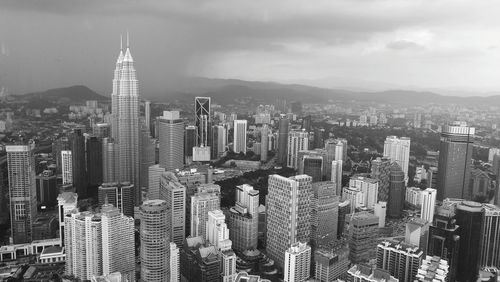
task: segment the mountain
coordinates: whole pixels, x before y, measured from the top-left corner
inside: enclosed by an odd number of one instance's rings
[[[102,101],[110,99],[101,95],[92,90],[85,86],[81,85],[76,85],[78,86],[73,86],[61,88],[52,89],[41,92],[31,93],[20,95],[18,95],[19,98],[27,100],[35,100],[39,99],[48,100],[55,103],[59,103],[70,102],[74,103],[83,102],[87,100],[95,100]]]

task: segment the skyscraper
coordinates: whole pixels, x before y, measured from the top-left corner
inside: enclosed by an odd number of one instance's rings
[[[484,219],[482,229],[482,239],[480,257],[480,267],[495,267],[500,268],[500,208],[497,206],[489,204],[484,204],[483,206],[485,210]]]
[[[182,246],[185,236],[186,202],[186,187],[180,183],[174,173],[170,172],[165,172],[161,174],[160,183],[160,199],[165,200],[169,207],[167,214],[168,219],[167,223],[170,229],[170,240],[175,243],[176,243],[179,248]]]
[[[389,158],[383,157],[385,158],[377,158],[371,162],[371,178],[379,180],[379,186],[378,201],[383,201],[387,202],[389,200],[390,178],[390,170],[391,162]]]
[[[141,266],[141,281],[169,281],[170,277],[170,243],[169,236],[170,232],[167,219],[168,205],[166,201],[160,200],[146,200],[140,207],[141,218],[140,231],[141,248],[140,252]]]
[[[100,185],[103,181],[103,168],[102,163],[103,165],[102,152],[102,144],[101,139],[95,137],[91,137],[87,140],[86,147],[86,164],[88,175],[88,182],[90,186],[96,186]]]
[[[310,238],[310,206],[312,194],[312,177],[305,175],[300,175],[288,178],[277,175],[270,175],[268,182],[268,194],[266,198],[267,242],[266,249],[268,256],[276,262],[278,266],[283,267],[284,263],[285,252],[293,243],[300,242],[309,242]]]
[[[11,236],[14,244],[30,243],[32,239],[32,224],[37,213],[37,209],[35,175],[35,161],[33,153],[35,143],[30,143],[27,145],[8,145],[5,147],[7,154],[7,161],[10,205]]]
[[[404,174],[404,179],[407,180],[408,178],[409,155],[410,153],[410,138],[404,137],[399,138],[395,136],[388,136],[384,143],[384,154],[383,152],[384,157],[390,158],[392,162],[395,162],[399,164]]]
[[[265,162],[266,160],[267,162],[269,147],[269,143],[268,138],[269,130],[267,124],[265,124],[262,126],[261,133],[261,161]]]
[[[433,220],[435,209],[436,194],[436,190],[432,188],[426,188],[422,193],[422,201],[421,214],[421,218],[431,223],[433,222]]]
[[[120,212],[127,216],[132,217],[134,216],[134,185],[128,182],[119,183],[113,182],[115,183],[104,183],[98,187],[98,200],[99,206],[103,206],[107,202],[118,208]]]
[[[185,151],[184,153],[185,159],[185,163],[187,164],[191,163],[193,156],[193,147],[197,146],[198,144],[197,142],[198,130],[196,126],[188,125],[190,126],[186,126],[185,131],[184,141],[185,145],[184,147]]]
[[[291,245],[285,252],[284,282],[300,282],[305,281],[309,278],[310,274],[311,256],[311,247],[306,243],[296,242]]]
[[[146,100],[144,105],[145,109],[145,125],[148,131],[151,133],[151,125],[150,127],[151,119],[151,102],[152,101]]]
[[[179,169],[183,167],[184,161],[184,130],[185,126],[184,121],[180,117],[180,113],[177,111],[164,111],[163,116],[159,117],[159,164],[167,170]]]
[[[308,150],[308,132],[304,131],[291,131],[288,136],[288,144],[287,149],[288,147],[287,160],[287,166],[298,170],[298,152],[304,150]]]
[[[62,175],[62,184],[71,184],[73,180],[72,173],[72,155],[70,150],[65,150],[61,151],[61,161],[62,171],[61,169]]]
[[[117,178],[116,176],[117,172],[115,167],[116,153],[116,145],[111,138],[103,138],[102,143],[103,148],[102,149],[103,183],[114,182]]]
[[[249,249],[256,249],[258,241],[258,224],[259,190],[254,190],[252,186],[245,184],[236,186],[236,201],[235,206],[230,209],[229,218],[230,239],[231,239],[233,245],[233,249],[243,252]]]
[[[63,137],[56,140],[52,143],[52,153],[53,157],[56,161],[56,164],[57,168],[56,169],[58,175],[62,172],[62,166],[61,162],[62,160],[61,156],[61,152],[65,150],[67,151],[70,150],[70,143],[68,138],[67,137]]]
[[[148,187],[149,183],[148,173],[149,167],[155,164],[156,160],[156,139],[152,138],[149,132],[144,124],[141,124],[140,136],[139,143],[140,154],[139,158],[140,164],[139,183],[136,188],[135,194],[135,198],[140,199],[142,196],[142,191]],[[137,206],[140,203],[136,203]]]
[[[334,248],[326,247],[317,249],[314,253],[315,271],[314,277],[320,281],[329,282],[333,282],[345,275],[349,268],[349,250],[348,246],[346,242],[340,242],[333,247]]]
[[[44,170],[42,173],[36,176],[36,195],[37,203],[41,205],[47,206],[54,206],[57,202],[58,191],[57,186],[57,179],[52,170]]]
[[[217,155],[212,157],[214,158],[221,157],[224,153],[226,151],[227,145],[227,140],[228,138],[227,133],[228,135],[227,125],[217,125]]]
[[[238,153],[242,152],[246,154],[247,146],[246,136],[247,128],[247,120],[234,120],[234,127],[233,148],[233,152]]]
[[[116,64],[113,81],[112,104],[112,136],[117,145],[115,157],[115,167],[117,173],[113,181],[124,182],[131,182],[135,187],[139,192],[140,187],[139,178],[140,170],[139,147],[139,133],[140,129],[139,124],[139,84],[136,75],[136,71],[134,67],[134,61],[131,55],[127,35],[127,45],[124,55],[121,49]],[[135,192],[135,205],[140,204],[140,193]]]
[[[362,200],[361,205],[371,210],[377,202],[378,192],[378,180],[373,179],[364,177],[357,175],[359,176],[354,176],[350,179],[349,184],[349,189],[359,189],[362,195]],[[359,205],[355,207],[360,207]]]
[[[475,128],[467,126],[466,122],[455,122],[442,127],[438,166],[437,193],[437,199],[442,200],[446,198],[452,198],[471,199],[471,196],[467,188],[469,184],[472,152],[472,147],[475,130]]]
[[[476,202],[465,201],[456,206],[456,221],[460,228],[459,230],[460,238],[459,257],[456,280],[460,282],[470,282],[475,280],[479,271],[481,237],[483,236],[481,228],[483,224],[484,216],[484,211],[482,205]]]
[[[73,179],[72,184],[80,198],[87,198],[88,180],[88,176],[86,168],[85,138],[81,129],[75,129],[71,137],[72,141],[71,151],[72,157],[72,175]]]
[[[405,191],[405,182],[404,173],[400,166],[397,162],[392,162],[390,169],[390,181],[389,196],[387,212],[388,216],[394,218],[398,218],[402,216],[402,212],[404,207]]]
[[[302,160],[298,160],[299,162],[302,161],[303,163],[302,168],[303,166],[303,174],[305,174],[311,176],[313,182],[317,182],[322,181],[323,171],[323,158],[319,156],[309,156],[307,155],[302,158]]]
[[[208,212],[214,210],[220,209],[220,189],[219,192],[199,192],[191,197],[191,225],[190,229],[192,237],[201,236],[205,239],[206,233],[206,225],[208,218]]]
[[[283,166],[287,165],[288,142],[289,122],[285,115],[281,115],[279,122],[278,137],[278,148],[277,146],[278,151],[277,162],[278,164]]]
[[[342,175],[343,161],[341,160],[335,161],[334,159],[331,164],[331,180],[336,186],[335,185],[336,190],[336,194],[340,196],[341,195],[342,187]]]
[[[211,97],[195,97],[195,124],[198,129],[197,134],[197,141],[198,145],[203,147],[205,146],[209,146],[208,142],[209,134],[209,129],[211,121]]]
[[[76,193],[70,192],[64,192],[59,195],[57,199],[58,203],[58,208],[59,230],[59,237],[63,247],[65,243],[65,227],[64,223],[66,215],[70,214],[70,213],[77,208],[78,196]]]
[[[170,282],[179,282],[180,280],[180,257],[179,248],[175,243],[171,242],[170,245]]]
[[[311,200],[311,246],[315,248],[321,244],[328,245],[336,240],[337,236],[338,220],[338,214],[339,196],[336,195],[335,184],[329,181],[325,181],[323,182],[316,182],[312,184],[313,196]]]
[[[368,261],[373,258],[375,258],[375,254],[377,244],[376,239],[378,236],[378,217],[368,212],[359,212],[345,217],[345,224],[347,225],[345,228],[347,232],[350,253],[349,258],[352,263],[358,263]]]

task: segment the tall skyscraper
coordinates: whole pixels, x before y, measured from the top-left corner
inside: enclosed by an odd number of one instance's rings
[[[480,267],[492,267],[500,268],[500,208],[497,206],[489,204],[484,204],[483,206],[485,211],[483,224],[481,232],[482,232],[482,239],[480,257]]]
[[[446,198],[450,198],[471,199],[471,196],[467,188],[469,184],[472,151],[475,128],[467,126],[466,122],[455,122],[442,127],[438,166],[437,193],[437,199],[441,201]]]
[[[336,194],[340,196],[341,195],[342,187],[342,173],[343,161],[341,160],[335,161],[334,159],[331,164],[331,181],[335,184]]]
[[[135,281],[135,269],[134,218],[123,215],[119,210],[119,209],[110,204],[106,204],[101,207],[102,235],[102,260],[103,258],[102,271],[102,275],[108,275],[115,272],[120,272],[123,278],[129,281]]]
[[[132,217],[134,216],[134,185],[128,182],[120,183],[112,182],[114,183],[104,183],[98,187],[98,200],[99,206],[103,206],[107,202],[118,208],[120,212],[127,216]]]
[[[390,241],[383,241],[377,245],[377,268],[388,271],[391,275],[403,282],[413,282],[416,276],[424,255],[423,251],[417,247],[400,242]]]
[[[56,170],[57,174],[61,174],[62,170],[62,163],[61,152],[65,150],[67,151],[71,149],[69,139],[66,137],[62,137],[58,139],[53,141],[52,146],[52,153],[53,157],[56,161],[56,166],[57,166]]]
[[[371,162],[371,178],[379,180],[379,186],[378,201],[382,201],[386,202],[389,200],[390,178],[390,170],[391,162],[389,158],[383,157],[385,158],[377,158]]]
[[[52,170],[44,170],[43,172],[36,176],[36,196],[37,204],[47,206],[54,206],[57,202],[58,191],[57,186],[57,179]]]
[[[398,218],[402,216],[404,206],[405,194],[405,182],[404,173],[400,166],[397,162],[392,162],[390,169],[390,182],[389,195],[388,206],[387,213],[388,211],[388,216],[394,218]]]
[[[160,183],[160,199],[165,200],[169,207],[167,214],[168,219],[167,223],[170,229],[170,240],[175,243],[176,243],[179,248],[182,246],[185,236],[186,202],[186,187],[180,183],[174,173],[170,172],[165,172],[161,174]]]
[[[117,178],[116,176],[117,172],[115,167],[116,153],[116,145],[111,138],[103,138],[102,143],[103,148],[102,149],[102,155],[103,177],[103,183],[114,182]]]
[[[311,246],[314,248],[320,245],[328,245],[337,239],[338,218],[338,214],[339,196],[336,195],[335,184],[329,181],[325,181],[323,182],[316,182],[312,184],[313,196],[311,200]]]
[[[428,188],[423,191],[422,192],[422,199],[421,214],[421,218],[431,223],[433,222],[433,219],[435,210],[436,192],[437,194],[436,189],[430,188]]]
[[[184,122],[180,117],[180,113],[177,111],[164,111],[163,116],[159,117],[159,164],[167,170],[179,169],[183,167],[184,161],[184,132],[185,126]]]
[[[278,266],[283,267],[284,263],[285,251],[293,244],[297,242],[309,242],[310,238],[310,207],[312,194],[312,177],[305,175],[300,175],[288,178],[277,175],[270,175],[268,182],[268,194],[266,198],[267,241],[266,250],[269,257],[275,261]]]
[[[170,245],[170,282],[179,282],[180,280],[180,257],[179,248],[175,243],[171,242]]]
[[[86,164],[88,175],[88,184],[91,186],[96,186],[100,185],[103,181],[103,168],[102,163],[103,165],[102,152],[102,144],[101,139],[95,137],[91,137],[87,140],[86,147]]]
[[[145,110],[145,125],[148,131],[151,132],[151,125],[150,127],[151,119],[151,102],[152,101],[146,100],[144,104]]]
[[[269,130],[267,124],[265,124],[262,126],[261,133],[261,161],[265,162],[266,160],[267,162],[269,147],[269,142],[268,138]]]
[[[193,147],[197,146],[198,144],[197,142],[198,130],[196,126],[195,126],[190,125],[185,127],[184,146],[185,151],[184,153],[185,159],[185,163],[188,164],[192,162],[193,154]]]
[[[359,176],[354,176],[350,179],[349,184],[349,188],[354,189],[359,189],[362,195],[362,205],[368,209],[372,209],[377,202],[378,192],[378,181],[374,179],[364,177],[357,175]]]
[[[392,162],[395,162],[399,164],[404,174],[404,179],[407,180],[408,178],[409,155],[410,153],[410,138],[404,137],[399,138],[395,136],[388,136],[384,143],[384,154],[383,152],[384,157],[390,158]]]
[[[191,197],[191,225],[190,229],[192,237],[201,236],[204,238],[206,237],[206,225],[208,218],[208,212],[214,210],[220,209],[220,189],[219,192],[199,192]]]
[[[322,181],[323,177],[323,158],[319,156],[309,156],[307,155],[302,158],[302,160],[299,159],[298,162],[302,161],[303,173],[304,174],[311,176],[313,182],[317,182]]]
[[[247,129],[247,120],[234,120],[234,127],[233,148],[233,152],[238,153],[242,152],[246,154],[247,146],[247,135],[246,137]]]
[[[258,224],[259,190],[254,190],[252,186],[245,184],[242,185],[236,186],[236,201],[235,206],[230,209],[228,224],[230,231],[229,235],[234,249],[243,252],[249,249],[256,249],[258,241]]]
[[[319,149],[324,148],[324,143],[325,129],[321,128],[315,128],[314,131],[314,138],[313,140],[315,149]]]
[[[284,282],[297,282],[306,281],[310,277],[311,255],[311,247],[307,243],[297,242],[291,245],[285,252]]]
[[[368,261],[371,259],[375,258],[376,253],[375,253],[377,244],[376,239],[378,236],[378,217],[368,212],[359,212],[345,217],[346,225],[345,229],[348,237],[349,247],[350,251],[349,258],[352,263],[358,263]]]
[[[278,137],[278,145],[277,149],[278,151],[277,158],[277,162],[278,164],[283,166],[287,165],[288,142],[289,125],[289,121],[284,114],[280,118],[279,122]]]
[[[65,150],[61,151],[61,159],[62,171],[61,169],[62,175],[62,183],[63,185],[67,184],[71,184],[73,180],[72,173],[72,155],[70,150]]]
[[[29,243],[32,241],[32,224],[37,213],[36,189],[35,178],[35,161],[33,153],[35,143],[30,143],[27,145],[8,145],[5,147],[7,154],[7,161],[10,207],[11,236],[14,244]]]
[[[112,104],[112,136],[117,145],[115,157],[115,167],[117,172],[113,181],[122,182],[131,182],[139,192],[140,187],[139,178],[140,171],[139,146],[139,84],[136,76],[136,72],[132,55],[131,55],[127,35],[127,43],[125,55],[121,49],[116,64],[113,81]],[[135,205],[141,204],[140,193],[135,192]]]
[[[466,201],[456,206],[456,221],[460,228],[459,230],[460,238],[459,257],[456,280],[460,282],[470,282],[475,280],[479,271],[481,237],[483,236],[481,228],[483,224],[484,216],[484,210],[480,203]]]
[[[209,129],[211,121],[211,97],[195,97],[195,124],[198,129],[197,134],[197,141],[198,145],[203,147],[205,146],[209,146],[208,142],[209,136]]]
[[[146,200],[140,207],[141,220],[140,229],[141,251],[140,249],[141,269],[141,281],[169,281],[170,277],[170,242],[169,237],[170,231],[167,223],[168,211],[168,202],[161,200]]]
[[[146,189],[149,185],[149,180],[148,175],[149,167],[155,164],[156,160],[156,139],[152,138],[149,132],[144,124],[141,124],[140,137],[139,141],[140,157],[139,155],[140,167],[139,182],[138,186],[135,190],[135,198],[137,199],[142,198],[142,191]]]
[[[86,159],[85,142],[85,138],[81,129],[75,129],[71,137],[72,141],[72,146],[71,150],[72,154],[72,175],[73,179],[72,184],[80,198],[87,198],[88,180],[88,176],[86,168]]]
[[[288,144],[287,149],[288,147],[287,160],[287,166],[298,170],[298,152],[304,150],[308,150],[308,132],[302,131],[291,131],[288,136]]]

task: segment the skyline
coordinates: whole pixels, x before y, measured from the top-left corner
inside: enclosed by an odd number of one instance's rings
[[[447,95],[490,94],[500,87],[495,75],[500,71],[500,57],[499,20],[495,16],[492,2],[453,1],[445,0],[436,2],[380,0],[370,2],[356,1],[320,1],[312,5],[299,1],[275,1],[263,7],[262,2],[233,1],[222,0],[201,4],[194,1],[142,1],[140,6],[136,1],[44,1],[43,5],[33,2],[7,0],[0,3],[0,86],[6,86],[14,95],[79,84],[87,86],[107,96],[111,92],[109,69],[118,48],[120,34],[130,33],[131,47],[138,62],[142,93],[161,93],[174,90],[179,77],[184,75],[301,84],[332,88],[371,90],[401,89],[428,90]]]

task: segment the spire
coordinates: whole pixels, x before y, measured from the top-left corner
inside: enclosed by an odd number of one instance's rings
[[[126,49],[125,54],[123,60],[123,61],[132,62],[133,62],[133,59],[130,52],[129,45],[129,33],[127,29],[127,36]]]
[[[128,50],[129,47],[129,33],[127,29],[127,43],[126,46]]]
[[[120,38],[120,49],[122,52],[123,48],[123,38],[121,37],[123,37],[121,33]]]
[[[119,55],[117,59],[117,64],[123,63],[122,62],[124,57],[123,48],[123,37],[121,33],[120,36],[120,51]]]

